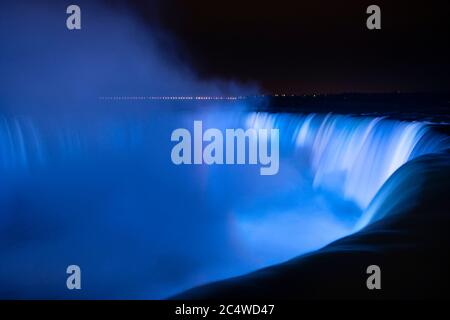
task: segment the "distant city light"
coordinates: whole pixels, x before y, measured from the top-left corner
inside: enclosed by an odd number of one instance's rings
[[[251,98],[257,98],[274,97],[279,98],[302,97],[318,97],[322,95],[318,94],[303,94],[301,95],[285,93],[276,93],[274,94],[266,94],[246,96],[242,95],[236,96],[102,96],[98,98],[101,100],[126,100],[128,101],[133,100],[137,100],[141,101],[145,100],[168,101],[183,101],[190,100],[194,101],[225,100],[231,101],[238,100],[243,100]]]
[[[247,99],[247,96],[106,96],[98,98],[101,100],[238,100]]]

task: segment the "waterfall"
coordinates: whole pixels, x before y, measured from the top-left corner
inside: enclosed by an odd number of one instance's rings
[[[317,188],[328,188],[340,194],[345,198],[356,202],[361,209],[366,209],[380,188],[397,169],[408,161],[421,155],[438,152],[445,149],[446,138],[436,134],[432,135],[427,124],[419,122],[411,122],[386,119],[382,117],[369,117],[326,114],[328,115],[312,114],[304,115],[256,113],[248,117],[248,125],[252,127],[269,128],[281,128],[284,146],[309,157],[309,164],[314,176],[313,185]]]
[[[91,274],[90,282],[98,291],[82,291],[83,298],[116,297],[110,290],[112,278],[121,297],[161,298],[199,284],[242,274],[318,249],[370,223],[373,212],[366,213],[376,194],[393,173],[405,163],[422,155],[439,152],[447,147],[446,137],[436,133],[426,124],[373,117],[327,114],[279,114],[220,108],[188,110],[110,109],[105,112],[62,117],[56,116],[28,117],[0,116],[0,244],[16,243],[21,246],[5,246],[0,252],[0,297],[10,297],[9,292],[16,292],[17,297],[44,298],[52,294],[62,298],[68,294],[61,284],[61,265],[77,263]],[[175,166],[170,159],[171,145],[170,136],[173,129],[189,127],[197,119],[203,120],[204,128],[278,128],[280,137],[280,170],[276,176],[260,176],[257,166],[243,165],[216,166],[212,165]],[[46,275],[46,285],[34,287],[35,265]],[[127,276],[116,277],[125,271]]]

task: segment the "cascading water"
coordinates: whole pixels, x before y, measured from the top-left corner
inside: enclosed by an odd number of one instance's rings
[[[436,152],[444,149],[446,141],[441,135],[427,136],[429,129],[425,123],[388,120],[381,117],[360,117],[328,114],[324,115],[311,114],[302,115],[255,113],[249,117],[248,124],[253,127],[270,128],[277,127],[282,129],[284,133],[284,143],[297,152],[304,155],[308,154],[310,167],[313,173],[313,185],[318,188],[322,187],[329,188],[339,193],[345,198],[354,201],[361,209],[365,209],[383,184],[401,165],[414,158],[422,155]]]
[[[167,36],[147,25],[127,10],[106,8],[100,2],[79,0],[77,4],[95,16],[81,32],[71,33],[65,28],[61,7],[48,5],[47,1],[6,1],[0,13],[0,36],[5,44],[0,51],[0,240],[0,298],[162,298],[198,284],[245,273],[317,249],[370,223],[373,212],[366,212],[369,203],[389,176],[404,163],[423,154],[437,152],[445,147],[443,141],[423,123],[394,121],[380,118],[342,116],[253,113],[240,106],[236,110],[230,105],[172,106],[167,101],[157,106],[133,102],[99,101],[99,97],[112,96],[226,95],[237,96],[258,94],[257,87],[221,81],[199,81],[196,72],[161,50],[159,40]],[[263,177],[256,166],[175,166],[171,161],[171,132],[177,128],[191,128],[194,120],[202,120],[206,128],[275,127],[280,129],[280,169],[277,175]],[[68,291],[65,287],[67,265],[76,264],[82,268],[84,290]]]
[[[84,267],[86,280],[96,291],[83,291],[84,297],[127,297],[160,298],[198,284],[251,271],[319,248],[362,227],[371,220],[364,216],[364,211],[383,184],[403,163],[424,154],[438,152],[444,148],[445,141],[421,122],[405,122],[380,118],[310,114],[279,114],[217,110],[212,108],[180,112],[169,109],[162,111],[113,111],[63,119],[16,117],[2,117],[0,123],[0,173],[3,178],[0,190],[0,241],[1,245],[0,296],[36,297],[65,296],[68,292],[57,289],[65,275],[58,271],[75,262]],[[179,127],[190,127],[196,119],[202,119],[206,128],[280,128],[280,172],[274,176],[261,176],[255,166],[175,166],[170,160],[170,132]],[[36,267],[49,277],[42,283],[33,282]]]

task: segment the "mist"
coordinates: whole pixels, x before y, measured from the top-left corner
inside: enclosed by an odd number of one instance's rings
[[[135,11],[125,5],[107,5],[102,1],[76,1],[81,9],[82,30],[67,30],[66,25],[66,9],[67,1],[3,1],[0,16],[2,48],[0,52],[0,112],[21,113],[25,112],[44,113],[74,109],[78,112],[96,108],[99,97],[124,96],[241,95],[256,93],[259,89],[254,85],[244,85],[237,83],[219,80],[200,80],[190,67],[182,52],[177,51],[177,42],[155,24],[144,23]]]

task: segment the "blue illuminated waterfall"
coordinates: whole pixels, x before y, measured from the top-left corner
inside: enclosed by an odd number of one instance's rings
[[[308,155],[310,167],[314,174],[313,181],[314,186],[329,188],[339,193],[345,198],[355,201],[362,209],[366,208],[382,185],[401,165],[418,156],[439,151],[445,148],[445,139],[439,135],[429,136],[430,130],[426,124],[418,122],[409,122],[383,119],[382,117],[359,117],[327,114],[323,115],[312,114],[306,115],[298,115],[255,113],[248,118],[248,126],[266,128],[280,128],[284,134],[283,142],[296,152]]]
[[[363,214],[372,200],[389,177],[403,164],[414,158],[446,149],[447,143],[444,137],[432,131],[427,124],[370,117],[323,114],[286,114],[228,111],[218,109],[185,111],[116,111],[80,117],[25,117],[5,116],[0,118],[0,172],[2,183],[0,187],[0,261],[0,284],[0,297],[14,291],[19,297],[34,297],[65,296],[68,292],[56,290],[65,275],[59,273],[60,266],[76,262],[88,270],[87,280],[97,288],[95,292],[86,291],[82,297],[125,297],[160,298],[201,283],[241,274],[317,249],[366,225],[371,219]],[[203,120],[204,127],[225,128],[280,128],[280,172],[274,176],[262,177],[254,166],[174,166],[170,160],[170,134],[175,128],[192,126],[193,120]],[[49,275],[45,283],[38,287],[32,280],[36,267]],[[13,269],[21,276],[10,276]]]

